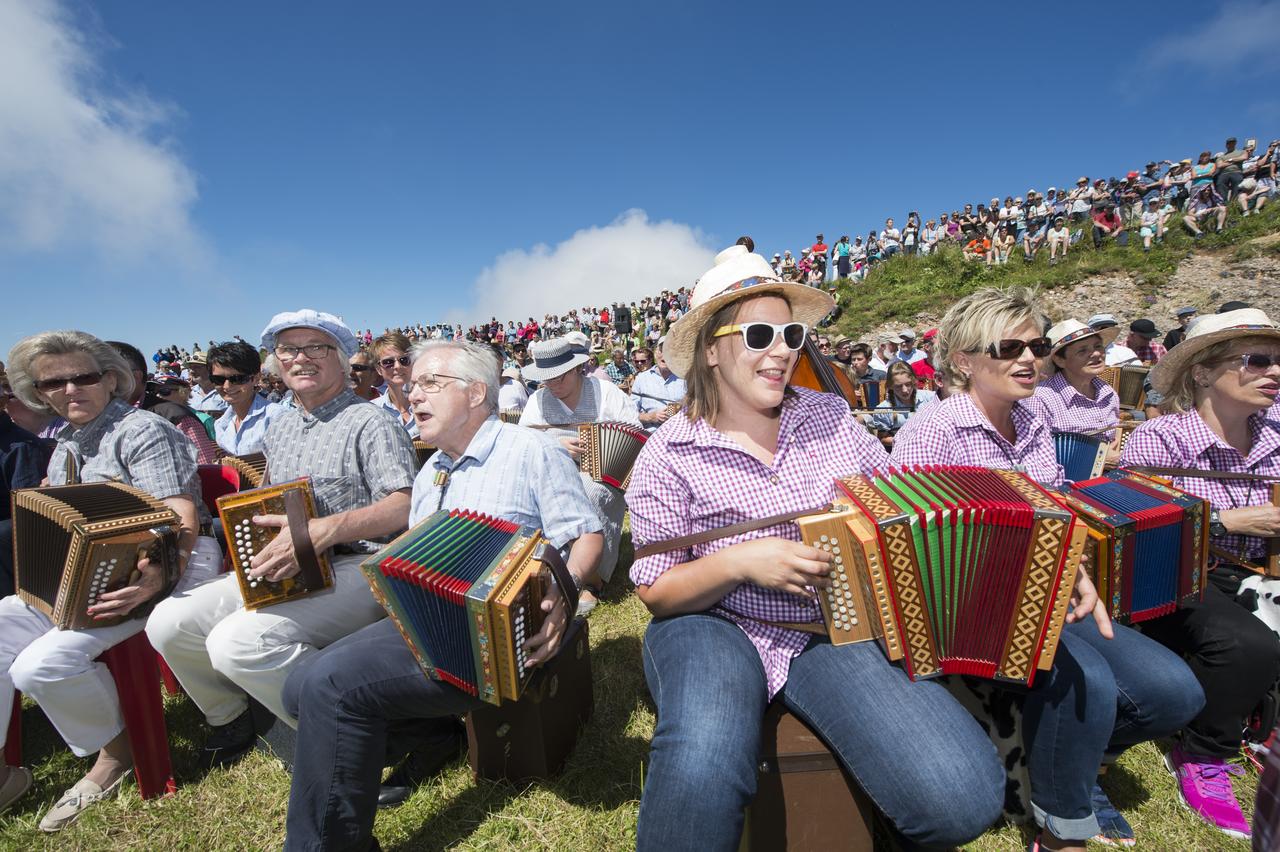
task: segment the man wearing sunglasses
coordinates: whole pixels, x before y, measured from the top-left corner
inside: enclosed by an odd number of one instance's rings
[[[638,371],[630,391],[638,406],[640,423],[650,432],[654,431],[672,416],[667,407],[682,404],[687,390],[685,380],[675,375],[669,368],[663,354],[662,346],[665,341],[665,335],[653,351],[646,348],[635,350],[632,357]]]
[[[416,467],[410,438],[380,408],[363,403],[348,385],[348,359],[358,350],[355,337],[340,318],[310,309],[276,314],[262,332],[262,347],[274,353],[298,407],[282,413],[267,427],[262,448],[268,460],[269,484],[309,477],[317,508],[305,531],[317,553],[328,552],[335,584],[322,592],[251,611],[244,610],[237,580],[227,574],[207,582],[180,598],[168,598],[151,616],[146,627],[153,646],[162,654],[212,728],[198,762],[205,768],[228,765],[246,753],[256,739],[248,702],[251,696],[290,726],[294,722],[283,706],[281,691],[289,672],[302,658],[384,616],[360,573],[359,564],[375,543],[407,528],[411,488]],[[276,582],[298,574],[291,530],[285,515],[260,515],[253,523],[280,531],[252,560],[250,576]]]
[[[211,384],[216,388],[226,404],[227,408],[214,424],[215,440],[224,452],[238,456],[264,451],[266,433],[270,424],[287,410],[287,406],[271,402],[257,392],[255,384],[260,372],[260,357],[256,348],[246,343],[233,341],[214,345],[206,353]]]

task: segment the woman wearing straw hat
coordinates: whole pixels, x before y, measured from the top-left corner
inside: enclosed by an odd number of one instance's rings
[[[1034,815],[1042,830],[1030,848],[1083,850],[1088,838],[1132,846],[1133,832],[1096,783],[1098,767],[1134,744],[1176,731],[1200,709],[1203,699],[1187,666],[1175,655],[1132,629],[1111,625],[1085,570],[1080,571],[1075,597],[1051,671],[1022,696],[1023,730]],[[1043,486],[1055,488],[1064,481],[1048,425],[1028,402],[1035,392],[1043,360],[1054,348],[1042,332],[1048,322],[1032,290],[989,288],[970,294],[951,307],[940,323],[934,357],[954,392],[934,408],[920,427],[897,440],[891,457],[895,464],[975,465],[989,468],[1022,470]]]
[[[1119,400],[1115,390],[1099,377],[1106,368],[1106,350],[1119,334],[1118,326],[1097,330],[1075,319],[1067,319],[1051,327],[1047,333],[1052,348],[1046,370],[1052,375],[1037,387],[1029,402],[1032,409],[1048,423],[1052,432],[1089,433],[1110,441],[1112,434],[1103,430],[1113,430],[1119,420]]]
[[[1144,624],[1145,633],[1186,657],[1206,696],[1206,708],[1182,731],[1180,744],[1165,758],[1178,777],[1185,802],[1210,824],[1233,836],[1247,836],[1249,828],[1232,794],[1230,775],[1238,770],[1224,761],[1238,754],[1243,723],[1280,674],[1280,641],[1262,622],[1232,600],[1242,586],[1255,588],[1261,579],[1249,566],[1265,557],[1268,540],[1280,534],[1280,509],[1269,502],[1272,482],[1205,478],[1187,475],[1173,478],[1175,486],[1211,501],[1211,551],[1216,558],[1202,602]],[[1123,465],[1145,465],[1280,477],[1280,426],[1274,406],[1280,391],[1280,328],[1258,309],[1243,309],[1201,317],[1189,327],[1186,338],[1151,370],[1152,386],[1165,396],[1162,407],[1168,414],[1139,425],[1127,442],[1121,458]]]
[[[543,385],[528,398],[518,424],[538,428],[551,428],[576,463],[584,451],[578,441],[576,424],[609,421],[641,425],[634,400],[604,377],[585,374],[585,367],[591,359],[586,336],[580,332],[571,332],[563,337],[532,343],[530,349],[533,361],[520,370],[524,379],[539,382]],[[582,590],[579,612],[584,613],[593,608],[604,583],[608,582],[616,565],[626,503],[621,492],[582,473],[583,485],[601,517],[605,542],[596,577],[589,577]]]
[[[975,838],[999,815],[1003,775],[991,744],[974,721],[938,682],[913,682],[872,643],[831,646],[810,588],[824,584],[830,555],[799,543],[796,526],[783,523],[727,538],[638,557],[630,570],[638,595],[654,615],[644,641],[644,672],[659,713],[639,814],[638,849],[737,849],[745,808],[754,797],[762,716],[769,701],[777,698],[819,732],[897,829],[921,847],[950,847]],[[807,333],[833,306],[826,292],[779,280],[764,258],[736,246],[722,252],[694,289],[689,312],[672,327],[664,349],[669,366],[689,384],[685,408],[649,438],[634,468],[627,495],[636,547],[824,505],[832,499],[836,476],[882,470],[888,459],[879,444],[852,416],[844,399],[787,385]]]

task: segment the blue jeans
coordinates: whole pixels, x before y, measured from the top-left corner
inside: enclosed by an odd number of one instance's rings
[[[990,741],[966,711],[936,682],[911,683],[901,668],[890,664],[876,643],[837,646],[817,637],[791,663],[789,678],[780,696],[787,706],[821,736],[863,789],[909,841],[924,847],[951,847],[975,838],[1000,816],[1003,797],[1004,774]],[[745,808],[754,796],[762,719],[768,700],[764,669],[755,648],[736,624],[708,614],[693,614],[652,621],[647,631],[643,648],[646,679],[659,711],[639,814],[638,850],[737,850]]]
[[[1091,618],[1065,627],[1052,670],[1040,674],[1024,700],[1023,717],[1033,808],[1037,823],[1062,840],[1087,840],[1099,831],[1090,796],[1099,768],[1107,753],[1117,754],[1128,746],[1176,731],[1196,713],[1204,698],[1186,665],[1177,656],[1133,630],[1117,625],[1113,641],[1102,638]]]
[[[283,695],[284,707],[298,719],[297,746],[286,825],[285,850],[365,850],[371,842],[378,793],[387,750],[388,728],[397,721],[418,720],[414,733],[429,739],[434,722],[442,731],[454,729],[455,717],[483,705],[481,701],[450,685],[427,678],[391,619],[382,619],[303,659],[286,680]]]

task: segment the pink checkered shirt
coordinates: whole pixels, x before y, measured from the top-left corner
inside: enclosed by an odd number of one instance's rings
[[[638,546],[758,518],[821,506],[833,500],[835,478],[885,469],[887,457],[882,445],[850,414],[847,402],[836,396],[793,387],[794,395],[784,399],[774,464],[766,465],[701,419],[691,423],[683,413],[674,416],[648,439],[636,462],[626,496],[631,515],[631,531]],[[760,622],[817,622],[821,617],[817,603],[748,583],[731,591],[711,611],[735,622],[755,646],[763,664],[770,698],[786,683],[790,662],[811,640],[808,633],[773,626]],[[652,586],[672,566],[703,557],[741,541],[773,536],[799,541],[799,530],[792,522],[686,549],[648,556],[633,563],[629,575],[636,585]]]
[[[1052,435],[1047,423],[1037,415],[1026,399],[1015,403],[1012,412],[1017,440],[1011,445],[977,408],[968,393],[957,393],[931,409],[928,418],[904,440],[900,434],[895,440],[890,462],[895,466],[918,465],[968,465],[997,469],[1023,470],[1035,481],[1047,487],[1056,488],[1064,481],[1063,467],[1058,464]]]
[[[1195,409],[1183,413],[1164,415],[1140,424],[1129,437],[1121,454],[1121,465],[1145,465],[1260,474],[1280,477],[1280,421],[1267,418],[1267,412],[1253,414],[1249,420],[1252,438],[1252,446],[1247,459],[1212,431]],[[1270,504],[1271,483],[1261,482],[1215,480],[1192,477],[1176,477],[1173,486],[1209,500],[1214,508],[1220,511],[1242,507]],[[1267,539],[1253,536],[1229,535],[1213,539],[1213,544],[1229,552],[1255,559],[1265,554]]]
[[[1168,353],[1163,344],[1149,340],[1146,345],[1136,347],[1132,347],[1134,351],[1142,362],[1146,364],[1156,364]]]
[[[1086,433],[1101,429],[1114,427],[1118,422],[1119,402],[1117,393],[1110,385],[1097,378],[1092,380],[1096,398],[1090,399],[1080,393],[1068,382],[1063,373],[1058,372],[1037,387],[1035,394],[1028,402],[1029,407],[1048,423],[1052,432]],[[1099,435],[1105,440],[1111,440],[1114,436],[1114,431]]]

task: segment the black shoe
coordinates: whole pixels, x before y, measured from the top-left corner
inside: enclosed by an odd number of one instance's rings
[[[226,768],[237,762],[253,747],[256,738],[251,711],[247,709],[229,723],[219,726],[212,726],[198,761],[199,767],[204,771],[214,768]]]
[[[404,803],[422,781],[435,775],[448,763],[452,761],[465,749],[466,741],[463,727],[459,726],[410,753],[381,785],[378,798],[378,807],[383,809],[396,807]]]

